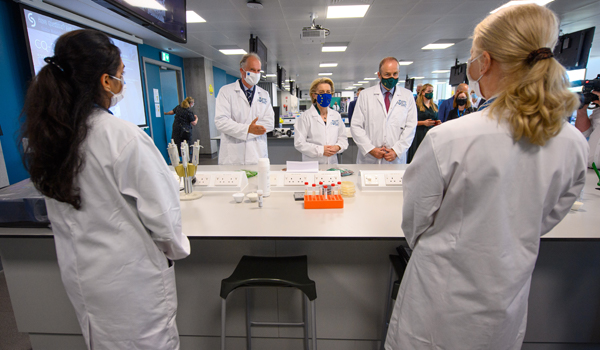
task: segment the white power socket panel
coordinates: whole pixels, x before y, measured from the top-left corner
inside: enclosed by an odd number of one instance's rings
[[[196,182],[193,189],[202,192],[216,191],[223,192],[240,192],[244,190],[248,184],[248,180],[245,173],[241,171],[205,171],[201,172],[199,170],[196,174]]]
[[[386,186],[402,186],[402,183],[403,173],[388,173],[390,174],[385,174],[385,182]]]
[[[287,186],[296,186],[300,185],[301,186],[305,185],[305,182],[308,182],[308,175],[306,174],[294,173],[287,173],[285,174],[284,175],[284,185]]]
[[[404,170],[360,170],[358,185],[362,191],[368,192],[373,191],[402,191],[403,187],[403,182]]]
[[[282,171],[270,171],[270,183],[271,191],[280,192],[301,191],[302,193],[305,189],[304,183],[307,182],[311,185],[314,184],[318,184],[321,180],[325,184],[337,183],[337,182],[342,180],[340,171],[320,171],[316,173],[294,173]]]

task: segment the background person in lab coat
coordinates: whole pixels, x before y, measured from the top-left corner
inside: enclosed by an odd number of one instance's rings
[[[577,111],[577,118],[575,124],[576,128],[579,129],[588,140],[590,151],[588,159],[588,167],[592,168],[592,162],[598,167],[600,167],[600,108],[594,109],[591,115],[588,117],[587,111],[588,105],[585,105]],[[600,97],[600,92],[596,91],[592,91],[592,93]],[[595,104],[600,104],[599,98],[594,101]]]
[[[179,338],[175,319],[177,307],[174,267],[171,259],[181,259],[191,254],[188,238],[182,233],[178,184],[150,137],[135,125],[113,116],[108,110],[124,97],[125,85],[120,51],[105,34],[94,30],[79,30],[64,34],[55,42],[54,57],[46,58],[47,65],[42,68],[29,87],[24,107],[23,136],[29,140],[24,159],[32,181],[46,198],[46,205],[54,236],[58,261],[64,286],[76,313],[88,349],[179,349]]]
[[[527,319],[527,305],[532,274],[538,254],[540,238],[558,224],[569,211],[584,185],[588,147],[581,133],[565,121],[579,105],[578,97],[570,91],[565,69],[551,56],[559,34],[558,18],[549,9],[533,4],[505,8],[487,17],[475,29],[468,69],[469,81],[476,82],[476,93],[487,99],[496,97],[490,107],[441,125],[429,131],[404,176],[404,200],[402,228],[413,253],[403,277],[391,320],[385,346],[387,350],[415,349],[506,350],[521,350]]]
[[[223,86],[218,94],[216,102],[215,124],[221,135],[218,164],[257,164],[259,158],[268,158],[267,139],[266,133],[272,131],[274,127],[274,113],[268,92],[256,85],[260,81],[261,60],[255,53],[250,53],[243,56],[240,62],[241,79],[233,83]]]
[[[348,142],[345,125],[339,113],[329,107],[334,89],[334,84],[332,80],[328,78],[320,78],[313,81],[309,91],[313,105],[306,111],[302,113],[295,124],[294,145],[297,150],[302,153],[302,161],[317,161],[322,164],[338,164],[337,153],[342,152],[348,148]]]
[[[378,75],[381,83],[363,90],[358,99],[351,123],[351,133],[358,147],[357,164],[381,164],[385,163],[402,164],[406,163],[406,153],[413,140],[417,123],[417,113],[414,99],[410,91],[397,85],[398,81],[399,67],[398,60],[393,57],[387,57],[380,61]]]

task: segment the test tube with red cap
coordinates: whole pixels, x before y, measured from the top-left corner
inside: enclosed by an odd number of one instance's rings
[[[327,190],[328,186],[326,185],[324,185],[324,192],[323,190],[324,194],[324,199],[327,199]]]
[[[305,187],[305,195],[308,195],[309,194],[308,190],[309,192],[309,183],[307,182],[304,183]]]
[[[313,183],[312,186],[312,194],[313,196],[316,195],[316,184]]]

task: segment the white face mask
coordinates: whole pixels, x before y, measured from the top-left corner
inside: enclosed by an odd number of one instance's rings
[[[482,56],[482,54],[480,54],[480,55],[473,59],[468,61],[467,73],[467,77],[469,81],[469,90],[474,91],[476,96],[481,96],[484,98],[482,94],[480,89],[479,82],[480,81],[484,74],[482,74],[479,78],[475,80],[470,76],[469,72],[469,68],[471,64]]]
[[[244,71],[245,72],[245,76],[244,79],[246,82],[247,83],[252,86],[256,85],[260,80],[260,73],[256,73]]]
[[[120,92],[116,94],[114,93],[110,90],[108,90],[112,95],[109,108],[111,108],[117,105],[124,97],[124,96],[126,89],[126,85],[125,81],[123,77],[120,79],[109,75],[109,77],[113,78],[113,79],[121,81],[122,85],[122,88]]]

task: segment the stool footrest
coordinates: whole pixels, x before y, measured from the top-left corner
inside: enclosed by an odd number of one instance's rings
[[[306,324],[304,322],[296,323],[276,322],[253,322],[255,321],[251,322],[251,326],[276,326],[295,327],[302,327]]]

